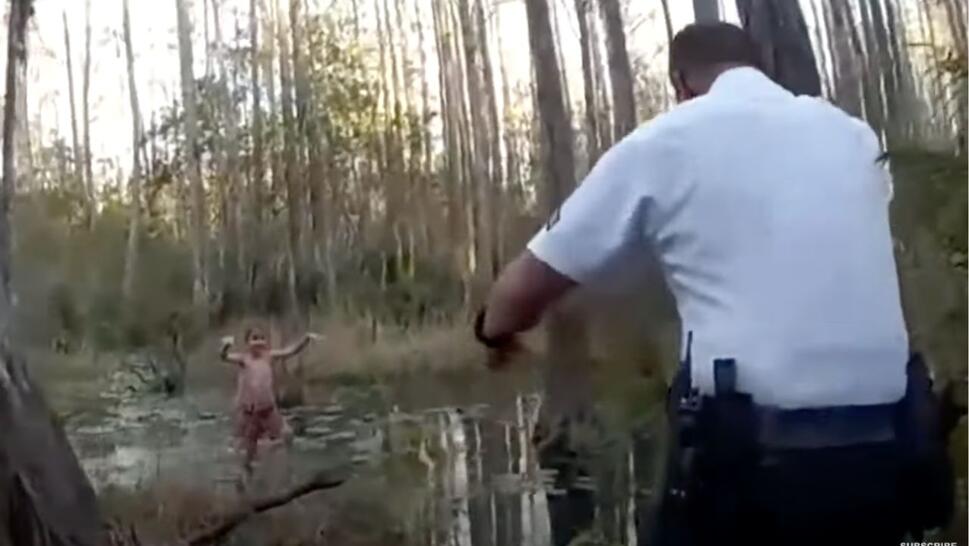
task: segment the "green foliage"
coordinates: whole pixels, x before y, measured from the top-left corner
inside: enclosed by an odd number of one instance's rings
[[[461,279],[457,277],[447,263],[430,259],[421,259],[414,265],[415,275],[402,274],[395,255],[375,250],[365,252],[359,261],[346,263],[346,267],[338,272],[338,282],[345,292],[353,294],[353,307],[373,317],[398,323],[404,323],[411,319],[419,321],[432,318],[433,313],[446,314],[457,310],[461,303]]]
[[[900,230],[909,231],[915,226],[927,227],[948,253],[951,263],[965,271],[967,250],[967,201],[969,197],[967,182],[969,174],[964,158],[943,153],[937,153],[914,149],[893,150],[889,155],[894,175],[897,198],[893,203],[893,212]]]
[[[134,299],[125,301],[121,292],[127,223],[121,203],[109,201],[103,203],[90,231],[76,224],[77,204],[68,195],[56,192],[35,192],[20,199],[15,205],[15,246],[13,283],[18,299],[16,333],[28,345],[47,345],[57,338],[76,348],[84,343],[99,351],[144,346],[164,338],[170,317],[188,310],[191,296],[190,264],[187,248],[162,232],[144,237]]]

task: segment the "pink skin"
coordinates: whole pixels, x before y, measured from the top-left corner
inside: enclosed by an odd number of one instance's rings
[[[274,391],[274,376],[273,363],[295,355],[302,351],[311,340],[322,338],[317,334],[307,334],[298,342],[280,349],[271,349],[264,335],[258,331],[252,331],[246,339],[247,349],[241,353],[230,353],[231,338],[224,339],[220,356],[224,361],[237,365],[238,369],[237,388],[235,400],[236,426],[236,434],[243,444],[246,453],[245,466],[248,471],[256,453],[258,441],[264,435],[273,440],[279,439],[284,433],[285,425],[276,405]]]
[[[235,402],[237,409],[263,409],[275,406],[274,391],[274,379],[272,365],[272,355],[265,341],[251,340],[247,351],[242,355],[237,382],[237,388]]]

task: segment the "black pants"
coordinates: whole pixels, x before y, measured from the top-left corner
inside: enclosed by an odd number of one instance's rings
[[[713,462],[704,469],[703,487],[682,503],[670,498],[664,498],[645,544],[653,546],[760,545],[807,545],[811,544],[896,545],[904,536],[899,450],[892,444],[871,445],[791,451],[763,454],[760,461],[745,468],[719,467]]]

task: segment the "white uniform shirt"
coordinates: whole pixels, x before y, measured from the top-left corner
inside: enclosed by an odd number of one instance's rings
[[[605,154],[583,182],[527,246],[532,253],[555,270],[581,283],[590,283],[609,268],[621,267],[630,254],[654,248],[678,307],[684,338],[692,331],[692,382],[702,393],[713,394],[713,359],[734,358],[737,363],[737,389],[751,394],[758,403],[789,408],[877,404],[897,401],[904,394],[908,341],[902,313],[888,215],[891,185],[887,171],[876,160],[881,147],[871,128],[821,99],[793,95],[753,68],[735,68],[722,74],[706,95],[684,103],[633,132]]]

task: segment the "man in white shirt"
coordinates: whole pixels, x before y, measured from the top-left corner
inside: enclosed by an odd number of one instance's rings
[[[690,497],[686,513],[691,525],[676,525],[668,504],[660,512],[660,543],[808,543],[815,539],[897,541],[906,530],[899,515],[901,506],[893,412],[905,394],[909,351],[888,217],[892,182],[879,160],[880,141],[868,126],[821,99],[790,94],[756,68],[757,53],[740,28],[723,24],[687,26],[671,43],[671,77],[680,105],[633,132],[607,152],[549,222],[499,277],[475,327],[479,339],[493,349],[492,361],[500,365],[515,346],[515,334],[536,325],[545,310],[575,286],[595,283],[608,269],[621,268],[631,254],[653,250],[661,262],[681,318],[685,368],[673,390],[672,413],[682,397],[704,402],[696,415],[705,434],[720,440],[699,448],[702,486],[672,490],[672,497]],[[782,462],[765,469],[754,460],[769,455]],[[787,494],[801,500],[781,503]],[[807,475],[825,468],[825,476]]]

